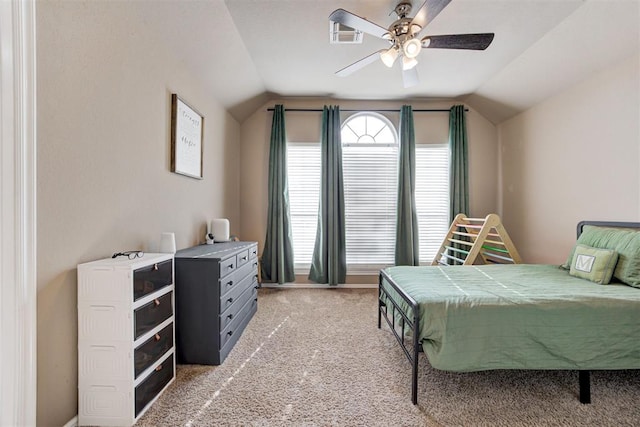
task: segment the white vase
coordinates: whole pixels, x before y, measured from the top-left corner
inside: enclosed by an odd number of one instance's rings
[[[175,234],[172,232],[163,232],[160,239],[159,252],[162,253],[175,253],[176,251]]]

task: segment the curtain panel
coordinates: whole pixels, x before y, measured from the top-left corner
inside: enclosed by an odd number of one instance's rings
[[[395,265],[419,265],[419,233],[415,199],[415,176],[416,172],[415,159],[415,133],[412,107],[408,105],[403,105],[400,111],[400,124],[399,128],[400,138],[400,144],[398,170],[398,187],[396,228]]]
[[[456,105],[450,109],[449,132],[450,162],[450,218],[449,222],[451,223],[457,214],[462,213],[469,216],[469,194],[468,171],[468,148],[466,127],[464,105]],[[453,244],[454,248],[465,250],[469,248],[464,245],[460,244]],[[461,264],[458,261],[448,260],[449,263],[456,264]]]
[[[281,284],[295,281],[293,248],[292,244],[287,173],[287,143],[285,125],[285,110],[283,105],[276,105],[273,113],[269,157],[268,194],[268,211],[265,244],[261,261],[261,273],[263,281]]]
[[[450,222],[458,213],[469,214],[469,193],[468,170],[468,147],[464,106],[462,105],[457,105],[450,108],[449,131],[450,163]]]
[[[345,212],[343,181],[340,111],[338,106],[324,107],[322,117],[321,152],[321,184],[318,214],[318,221],[316,237],[309,279],[318,283],[327,283],[332,286],[346,281],[346,263]]]

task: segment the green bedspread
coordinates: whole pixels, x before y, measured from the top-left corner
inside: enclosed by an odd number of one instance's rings
[[[481,265],[477,266],[459,266],[391,267],[385,270],[393,280],[420,304],[420,340],[431,365],[437,369],[453,371],[473,371],[495,369],[627,369],[640,368],[640,290],[621,284],[600,285],[570,276],[567,271],[551,265]],[[383,280],[384,289],[392,288]],[[395,300],[400,298],[391,290]]]

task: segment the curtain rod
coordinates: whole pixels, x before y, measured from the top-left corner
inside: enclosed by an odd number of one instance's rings
[[[341,109],[340,112],[400,112],[400,109]],[[324,110],[322,109],[293,108],[289,109],[285,108],[285,112],[321,112]],[[450,109],[414,109],[413,112],[450,112]],[[274,111],[274,108],[268,108],[267,111]],[[464,111],[469,111],[469,109],[465,107]]]

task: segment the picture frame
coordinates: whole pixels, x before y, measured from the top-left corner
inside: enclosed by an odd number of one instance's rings
[[[175,173],[198,179],[203,179],[203,150],[204,118],[199,112],[189,105],[176,94],[172,94],[171,121],[171,171]]]

